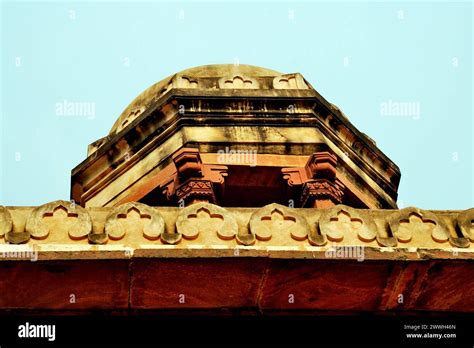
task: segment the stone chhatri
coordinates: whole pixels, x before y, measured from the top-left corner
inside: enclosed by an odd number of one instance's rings
[[[223,206],[262,206],[273,203],[287,205],[289,200],[295,201],[293,206],[327,208],[339,204],[360,208],[395,208],[400,172],[397,166],[377,148],[374,141],[354,127],[340,109],[323,98],[300,73],[287,74],[264,68],[246,65],[211,65],[184,70],[168,77],[150,87],[138,96],[118,118],[108,135],[90,145],[87,159],[72,170],[71,198],[84,207],[108,207],[136,201],[154,206],[169,206],[204,201]]]

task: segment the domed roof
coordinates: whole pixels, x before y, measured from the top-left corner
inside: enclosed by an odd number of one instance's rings
[[[233,64],[217,64],[215,65],[207,65],[190,68],[169,76],[166,78],[152,85],[136,97],[126,108],[114,124],[110,131],[110,134],[117,133],[133,120],[146,110],[148,106],[154,102],[159,97],[173,87],[173,81],[181,80],[180,84],[176,87],[185,88],[196,88],[197,82],[192,78],[220,78],[238,75],[253,78],[251,77],[278,76],[283,74],[270,69],[249,65]]]
[[[206,65],[189,68],[177,73],[177,74],[182,75],[190,75],[194,77],[220,77],[227,76],[233,74],[243,74],[247,76],[277,76],[282,74],[274,70],[269,69],[261,67],[251,65],[239,64],[215,64],[213,65]]]

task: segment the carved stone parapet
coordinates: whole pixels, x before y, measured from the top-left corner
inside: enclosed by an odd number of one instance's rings
[[[147,254],[161,255],[164,250],[160,246],[173,244],[182,249],[185,256],[193,250],[206,250],[203,255],[210,255],[233,256],[237,245],[249,247],[253,255],[264,255],[268,252],[290,252],[291,257],[313,257],[313,252],[324,253],[326,249],[304,249],[309,246],[330,247],[326,244],[369,246],[367,257],[390,257],[423,258],[427,255],[443,258],[466,258],[473,259],[474,209],[462,211],[429,211],[413,207],[398,210],[358,209],[340,204],[328,209],[308,208],[292,208],[274,203],[258,208],[226,208],[206,202],[196,202],[184,208],[172,207],[153,207],[137,202],[131,202],[112,207],[83,208],[68,201],[56,201],[37,207],[0,207],[0,231],[4,237],[0,236],[0,243],[5,251],[17,250],[18,245],[46,247],[42,252],[48,254],[51,250],[66,253],[57,257],[76,258],[83,253],[93,257],[101,254],[106,259],[110,253],[122,250],[127,253],[131,247]],[[84,249],[86,243],[96,245]],[[165,249],[172,253],[175,249]]]
[[[16,244],[28,241],[30,237],[34,239],[46,239],[53,229],[58,235],[67,234],[71,240],[79,240],[87,237],[92,230],[92,221],[88,211],[75,203],[61,200],[57,200],[40,206],[34,209],[28,217],[26,222],[25,231],[21,232],[15,232],[7,237],[8,241]]]
[[[273,235],[281,233],[288,234],[294,239],[300,241],[306,239],[310,233],[310,228],[305,218],[293,210],[281,205],[273,203],[259,209],[254,212],[251,217],[249,223],[250,231],[258,240],[267,241],[271,239]]]
[[[158,240],[165,230],[165,225],[163,217],[153,208],[141,203],[135,202],[131,202],[115,207],[107,217],[104,230],[104,236],[100,239],[98,234],[89,234],[89,240],[95,244],[101,244],[105,242],[107,237],[113,240],[120,240],[128,233],[140,232],[143,236],[149,240]]]

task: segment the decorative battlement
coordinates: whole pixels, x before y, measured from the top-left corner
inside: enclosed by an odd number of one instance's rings
[[[171,207],[151,207],[141,203],[126,203],[113,208],[84,208],[68,201],[56,201],[35,208],[21,207],[0,207],[0,230],[5,239],[0,245],[1,252],[34,245],[43,259],[110,258],[127,258],[140,255],[150,257],[232,257],[237,249],[246,256],[257,257],[294,258],[324,258],[330,248],[341,246],[365,247],[365,259],[401,259],[412,260],[432,258],[437,259],[474,259],[473,233],[474,209],[463,211],[427,211],[416,208],[407,208],[400,210],[377,210],[355,209],[341,204],[328,209],[302,208],[290,208],[277,204],[271,204],[261,208],[225,208],[206,202],[195,203],[183,208]]]

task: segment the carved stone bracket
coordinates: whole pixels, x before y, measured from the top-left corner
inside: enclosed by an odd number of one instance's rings
[[[337,172],[336,170],[337,158],[332,154],[328,152],[318,152],[310,156],[304,168],[282,168],[283,177],[288,183],[289,188],[293,190],[298,197],[299,206],[305,207],[328,208],[342,203],[344,195],[345,186],[336,177]]]
[[[139,229],[143,232],[144,237],[151,240],[158,240],[163,233],[165,226],[164,220],[157,210],[144,204],[135,202],[131,202],[120,205],[114,208],[107,218],[105,225],[105,234],[110,238],[116,240],[122,239],[127,231],[126,220],[130,219],[129,215],[133,212],[137,217],[139,221],[134,220],[132,222],[134,226],[139,225]],[[97,239],[91,239],[91,235],[89,240],[95,244]],[[104,241],[103,237],[97,240],[98,241]]]
[[[197,201],[205,201],[213,203],[217,203],[219,197],[222,195],[224,187],[224,179],[227,175],[227,167],[218,165],[207,165],[202,163],[198,149],[188,148],[182,148],[174,154],[172,158],[176,168],[176,173],[169,178],[162,187],[162,191],[170,200],[183,201],[188,205]]]
[[[264,241],[270,240],[272,236],[278,233],[289,233],[292,238],[300,241],[306,239],[310,233],[310,228],[305,218],[303,217],[295,211],[282,205],[273,203],[263,207],[252,214],[249,223],[251,233],[256,236],[257,239]]]
[[[323,236],[327,236],[328,239],[335,242],[339,242],[343,240],[345,231],[349,231],[351,230],[356,232],[359,239],[365,242],[371,242],[377,238],[377,230],[373,219],[369,216],[363,216],[356,210],[350,207],[343,205],[337,205],[337,206],[324,212],[320,218],[319,223],[319,228]]]
[[[335,179],[337,173],[336,168],[337,163],[337,159],[335,155],[329,152],[325,151],[326,152],[318,152],[313,154],[308,160],[305,166],[306,172],[308,178],[318,178]]]
[[[219,238],[225,240],[232,240],[235,236],[239,240],[238,231],[238,225],[234,216],[225,209],[209,203],[201,202],[182,209],[176,221],[176,233],[178,236],[174,239],[177,243],[183,236],[186,239],[196,239],[200,234],[208,232],[216,233]]]
[[[312,206],[319,207],[317,202],[329,201],[335,204],[341,204],[343,199],[344,191],[344,185],[340,181],[336,179],[332,181],[325,179],[316,179],[308,181],[303,184],[301,196],[301,206]],[[322,205],[321,208],[325,208]]]
[[[213,186],[212,182],[208,180],[203,180],[191,179],[176,188],[175,195],[177,200],[180,201],[188,202],[192,199],[193,201],[197,201],[216,202],[216,197]]]
[[[57,200],[38,207],[33,210],[26,221],[25,233],[35,239],[43,239],[47,238],[50,232],[51,223],[47,220],[50,218],[54,218],[58,213],[63,215],[58,218],[62,221],[56,223],[55,228],[61,230],[66,229],[68,234],[71,239],[75,240],[84,238],[88,236],[92,229],[92,220],[87,210],[79,205],[69,201]]]

